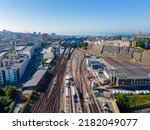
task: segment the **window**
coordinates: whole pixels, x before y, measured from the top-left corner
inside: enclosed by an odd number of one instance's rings
[[[141,83],[141,81],[140,79],[138,83]]]

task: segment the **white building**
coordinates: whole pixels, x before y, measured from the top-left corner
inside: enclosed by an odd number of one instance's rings
[[[24,52],[22,53],[29,55],[29,59],[31,59],[34,53],[35,47],[36,46],[27,46],[24,50]]]
[[[30,60],[28,56],[26,59],[26,60],[23,61],[23,62],[18,69],[19,73],[19,78],[21,78],[25,71]]]
[[[18,81],[20,78],[21,80],[21,78],[25,71],[29,62],[29,56],[27,55],[22,56],[24,57],[18,58],[17,54],[14,53],[13,55],[15,56],[11,56],[11,58],[7,55],[5,58],[0,61],[1,66],[0,69],[0,84],[8,83]]]
[[[2,71],[0,69],[0,84],[3,84],[4,82]]]
[[[6,56],[7,52],[4,52],[0,53],[0,60],[1,60]]]
[[[25,71],[30,60],[34,54],[34,51],[36,47],[36,45],[32,45],[34,46],[17,46],[15,49],[16,52],[6,53],[1,53],[0,56],[0,84],[2,84],[18,81],[23,75]]]
[[[34,51],[36,47],[36,45],[32,46],[19,46],[15,49],[18,55],[19,54],[26,54],[30,57],[28,58],[31,59],[34,53]]]
[[[17,81],[18,80],[17,73],[17,69],[9,68],[5,70],[4,69],[5,75],[5,81],[6,83],[13,82]]]

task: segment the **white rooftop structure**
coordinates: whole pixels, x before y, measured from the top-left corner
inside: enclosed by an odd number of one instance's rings
[[[19,46],[15,48],[16,51],[20,51],[24,49],[26,47],[24,46]]]
[[[49,59],[44,63],[46,64],[50,64],[52,60],[53,59]]]

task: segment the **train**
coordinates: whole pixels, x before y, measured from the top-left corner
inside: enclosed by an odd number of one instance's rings
[[[68,75],[65,77],[66,82],[65,83],[64,94],[66,98],[69,98],[70,95],[71,97],[70,96],[72,104],[73,112],[73,113],[77,113],[77,96],[75,88],[73,81],[72,76]]]

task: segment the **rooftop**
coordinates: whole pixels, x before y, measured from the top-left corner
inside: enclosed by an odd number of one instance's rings
[[[24,49],[27,51],[30,51],[31,50],[33,46],[28,46]]]
[[[17,69],[21,67],[24,63],[26,60],[26,58],[20,58],[18,59],[13,59],[14,63],[10,66],[4,67],[0,67],[0,70],[11,69]],[[5,58],[5,61],[8,61],[9,59],[6,60]],[[10,59],[10,61],[11,61],[11,60]]]
[[[126,61],[118,60],[106,57],[101,58],[111,66],[111,69],[105,69],[106,72],[112,75],[115,75],[116,77],[123,78],[129,78],[127,77],[132,78],[150,78],[150,66],[146,66],[141,64],[134,63]]]
[[[52,60],[53,59],[49,59],[44,63],[49,64],[50,64]]]
[[[26,47],[24,46],[17,46],[15,50],[18,51],[20,51],[24,49]]]
[[[0,57],[6,54],[8,52],[2,52],[1,54],[0,52]]]
[[[134,68],[139,67],[146,67],[144,65],[130,62],[117,60],[111,58],[105,57],[101,58],[111,66],[114,68],[123,68],[126,67],[124,68],[130,67],[134,67],[132,68],[136,67]]]
[[[17,46],[15,50],[18,51],[26,50],[27,51],[31,50],[33,46]]]
[[[47,71],[48,70],[39,70],[33,75],[32,79],[26,82],[23,87],[37,86],[38,84],[41,80]]]
[[[96,63],[100,62],[94,57],[95,58],[87,58],[88,61],[93,62],[98,62]]]
[[[105,69],[106,72],[112,75],[115,75],[120,78],[129,78],[127,77],[132,78],[150,78],[150,67],[140,67],[138,68],[124,68],[110,69]]]

